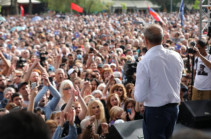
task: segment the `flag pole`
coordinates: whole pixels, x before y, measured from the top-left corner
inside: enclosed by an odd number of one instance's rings
[[[202,0],[200,0],[200,24],[199,35],[199,39],[201,39],[202,35]]]

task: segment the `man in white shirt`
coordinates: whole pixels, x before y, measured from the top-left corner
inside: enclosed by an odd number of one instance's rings
[[[144,32],[145,42],[146,47],[147,46],[148,50],[146,54],[143,59],[139,62],[137,67],[136,78],[135,91],[134,96],[137,102],[144,102],[145,109],[143,125],[144,139],[168,139],[172,134],[174,127],[178,114],[178,104],[180,101],[180,83],[182,75],[182,71],[184,66],[183,61],[179,53],[166,49],[161,45],[163,38],[163,32],[162,28],[158,25],[153,24],[145,28]]]

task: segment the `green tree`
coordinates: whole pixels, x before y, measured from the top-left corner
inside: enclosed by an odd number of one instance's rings
[[[122,3],[121,2],[122,10],[125,14],[127,10],[127,6],[126,3]]]
[[[193,9],[198,10],[200,9],[200,1],[199,0],[195,0],[193,7]]]
[[[62,0],[64,1],[56,0],[41,0],[39,1],[44,2],[48,4],[48,8],[49,10],[53,10],[59,12],[64,12],[62,13],[69,12],[70,12],[70,3],[73,2],[83,8],[84,12],[88,13],[92,13],[99,12],[103,10],[108,10],[108,7],[107,7],[105,2],[104,4],[100,1],[102,0]]]
[[[151,1],[153,3],[158,5],[161,6],[161,11],[166,11],[164,10],[170,11],[171,0],[148,0]],[[173,11],[178,10],[178,7],[177,7],[180,2],[181,4],[181,0],[172,0],[172,5]],[[192,4],[195,2],[192,0],[184,0],[184,4]]]

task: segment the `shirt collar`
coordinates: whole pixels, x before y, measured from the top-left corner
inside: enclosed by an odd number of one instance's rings
[[[146,54],[147,54],[147,55],[156,51],[159,50],[163,49],[163,46],[161,45],[157,45],[155,46],[154,46],[148,50]]]

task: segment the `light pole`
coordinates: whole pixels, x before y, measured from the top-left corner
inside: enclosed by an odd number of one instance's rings
[[[170,0],[170,11],[172,14],[172,0]]]

